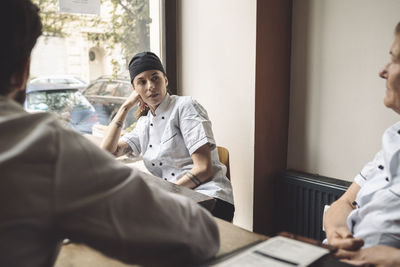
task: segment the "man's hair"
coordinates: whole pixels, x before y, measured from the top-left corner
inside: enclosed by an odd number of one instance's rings
[[[38,11],[39,13],[39,8],[29,0],[1,0],[0,17],[0,33],[2,37],[0,44],[0,95],[6,95],[12,90],[12,86],[10,83],[10,79],[15,72],[20,69],[29,57],[38,37],[42,34],[42,26]]]

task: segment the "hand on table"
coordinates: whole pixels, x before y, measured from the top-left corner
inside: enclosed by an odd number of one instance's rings
[[[392,267],[400,266],[400,250],[392,247],[384,246],[381,245],[367,248],[356,251],[351,251],[339,250],[336,255],[343,260],[342,261],[355,265],[360,266]]]
[[[328,242],[330,243],[328,244],[343,250],[354,251],[358,250],[364,245],[364,241],[360,238],[354,238],[354,237],[347,227],[341,227],[335,229],[328,234],[327,232],[327,234]]]

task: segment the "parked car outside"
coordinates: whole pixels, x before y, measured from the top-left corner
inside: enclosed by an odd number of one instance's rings
[[[45,83],[58,84],[64,84],[72,86],[81,90],[87,87],[88,84],[85,81],[78,77],[71,75],[49,75],[45,76],[41,76],[31,79],[30,82],[32,84],[41,84]]]
[[[102,76],[95,80],[85,89],[82,92],[87,98],[94,107],[96,111],[98,118],[100,124],[104,125],[108,125],[112,120],[116,114],[120,107],[131,93],[133,89],[131,84],[129,78],[125,76],[120,76],[114,79],[110,76]],[[130,126],[137,121],[135,115],[137,108],[136,106],[129,111],[123,129],[130,127]]]
[[[27,96],[24,105],[25,109],[29,112],[50,112],[54,113],[62,119],[63,124],[82,133],[92,133],[92,126],[98,123],[97,115],[94,108],[81,92],[77,88],[62,84],[28,84],[27,89]]]

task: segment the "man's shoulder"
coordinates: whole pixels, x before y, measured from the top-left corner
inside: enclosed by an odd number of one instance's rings
[[[81,135],[72,129],[68,129],[67,123],[60,120],[56,115],[46,112],[29,113],[24,111],[5,115],[0,113],[0,130],[3,134],[16,142],[19,142],[23,140],[29,140],[33,142],[46,139],[50,142],[58,140],[57,136],[64,135],[71,135],[67,133],[74,135]]]
[[[23,110],[18,112],[0,112],[0,125],[11,124],[15,126],[15,127],[19,129],[32,128],[32,127],[37,128],[40,124],[41,126],[48,125],[58,125],[55,127],[61,127],[59,121],[56,116],[50,113],[42,112],[30,113]]]

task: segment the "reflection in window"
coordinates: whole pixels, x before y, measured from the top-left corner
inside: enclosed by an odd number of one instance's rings
[[[90,85],[89,86],[85,91],[85,94],[88,95],[100,95],[101,90],[103,83],[101,82],[97,82],[95,83],[94,83]]]
[[[66,112],[88,110],[92,109],[91,105],[88,101],[80,92],[73,90],[66,91],[46,91],[32,92],[27,95],[27,110],[33,110],[48,111],[56,113],[61,113]]]
[[[118,96],[127,97],[132,93],[133,89],[131,85],[132,84],[126,83],[120,83],[120,85],[117,90],[118,94]]]
[[[144,51],[151,51],[163,58],[161,54],[161,30],[160,17],[162,13],[160,7],[161,0],[101,0],[101,16],[94,15],[59,13],[58,0],[32,0],[40,7],[44,32],[42,37],[40,37],[32,53],[31,68],[31,79],[37,78],[50,83],[60,83],[74,86],[81,91],[95,109],[98,117],[98,123],[108,124],[123,102],[124,98],[129,96],[132,91],[129,79],[120,78],[127,75],[128,63],[134,54]],[[66,107],[70,98],[65,95],[51,96],[45,93],[36,95],[36,99],[30,100],[35,110],[60,110]],[[89,85],[79,85],[70,77],[76,77]],[[106,81],[99,78],[106,75],[111,78]],[[133,116],[129,116],[128,124],[135,120]]]

